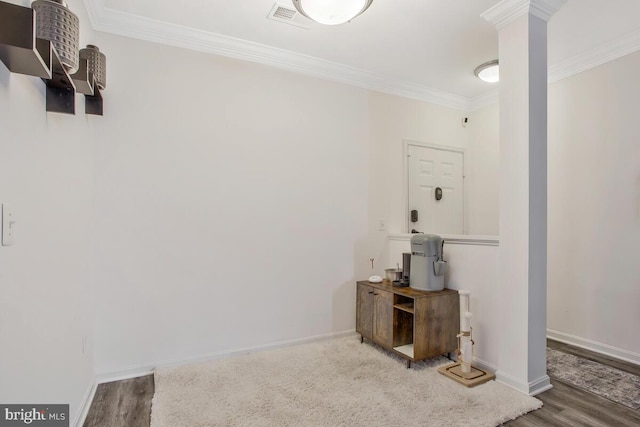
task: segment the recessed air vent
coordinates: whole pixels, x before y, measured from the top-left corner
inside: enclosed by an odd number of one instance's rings
[[[302,28],[309,29],[313,21],[311,21],[299,13],[294,7],[281,4],[275,3],[268,16],[268,19],[286,23],[292,25]]]
[[[273,13],[273,17],[289,21],[293,19],[296,14],[298,13],[296,10],[290,9],[280,6],[276,4],[275,12]]]

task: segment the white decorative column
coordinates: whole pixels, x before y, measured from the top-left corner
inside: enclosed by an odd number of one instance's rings
[[[500,118],[500,288],[499,301],[503,319],[500,332],[499,368],[496,374],[497,380],[532,396],[552,387],[546,371],[546,302],[547,258],[547,21],[567,0],[503,0],[481,16],[497,26],[499,33],[500,90],[499,100]]]

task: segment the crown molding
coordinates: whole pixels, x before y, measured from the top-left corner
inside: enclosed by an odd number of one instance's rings
[[[548,22],[551,18],[568,0],[530,0],[530,13],[535,16],[543,20]]]
[[[581,54],[576,55],[549,67],[548,74],[548,83],[553,83],[573,76],[580,73],[623,57],[640,51],[640,30],[637,30],[616,40],[603,44]],[[480,95],[469,99],[468,111],[474,111],[484,107],[498,102],[499,89],[495,88]]]
[[[548,22],[552,15],[556,13],[566,2],[566,0],[503,0],[480,15],[485,19],[495,25],[498,30],[504,27],[516,19],[528,13]]]
[[[415,99],[455,109],[466,111],[469,105],[469,98],[415,83],[391,78],[380,74],[322,59],[270,46],[161,21],[116,10],[105,7],[103,0],[84,0],[87,7],[90,20],[94,30],[100,31],[197,51],[204,52],[271,66],[281,69],[363,88]]]
[[[104,4],[104,0],[84,0],[83,2],[87,11],[87,13],[93,29],[95,30],[97,29],[97,25],[100,20],[103,11],[105,7]]]
[[[487,106],[492,105],[497,103],[499,99],[499,88],[494,88],[484,93],[470,99],[468,111],[471,112],[475,111]]]
[[[640,51],[640,29],[613,41],[603,44],[581,54],[572,57],[559,63],[549,67],[548,82],[552,83],[572,76],[595,67],[620,58],[633,53]]]
[[[358,87],[413,99],[467,112],[476,110],[498,102],[498,89],[492,89],[478,96],[470,98],[442,91],[422,85],[397,79],[392,79],[376,73],[297,53],[260,44],[138,16],[104,7],[104,0],[84,0],[91,25],[95,30],[163,44],[259,63],[310,76],[334,81]],[[548,81],[552,83],[561,80],[632,53],[640,51],[640,29],[624,37],[607,43],[563,61],[550,67]],[[506,0],[498,5],[506,3],[530,4],[534,2],[527,0]],[[566,0],[557,0],[562,3]]]

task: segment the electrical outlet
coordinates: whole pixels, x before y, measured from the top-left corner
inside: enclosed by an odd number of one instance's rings
[[[379,219],[378,222],[378,230],[381,231],[386,231],[386,223],[384,219]]]

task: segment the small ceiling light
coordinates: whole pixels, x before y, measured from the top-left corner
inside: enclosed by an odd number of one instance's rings
[[[486,82],[494,83],[499,81],[499,62],[496,58],[496,60],[489,61],[479,66],[475,69],[474,73],[477,77]]]
[[[361,14],[372,4],[373,0],[292,0],[295,7],[301,14],[319,23],[326,25],[338,25],[349,21]]]

